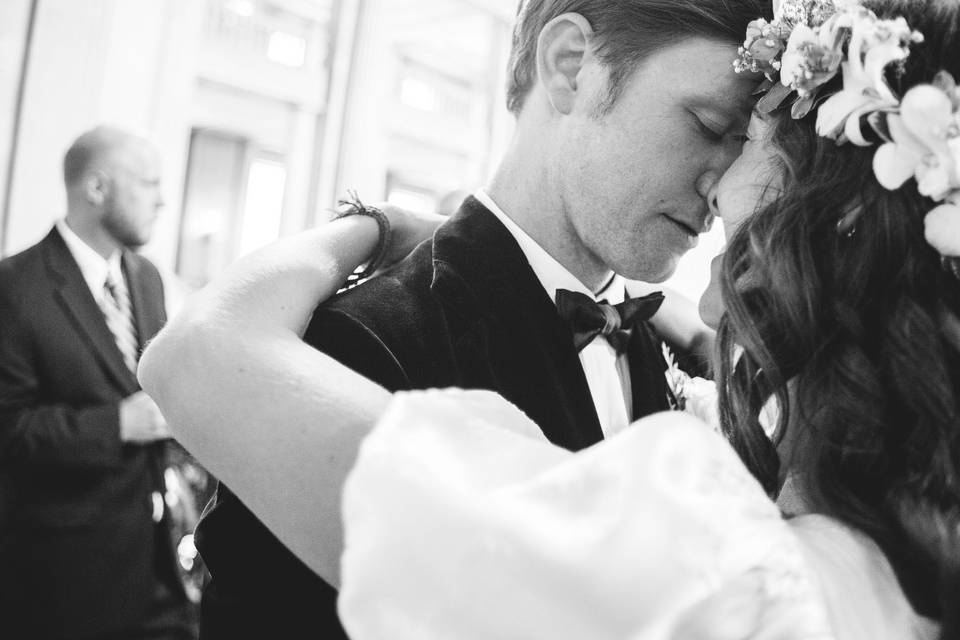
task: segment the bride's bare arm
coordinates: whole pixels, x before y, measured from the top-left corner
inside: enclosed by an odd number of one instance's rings
[[[182,312],[172,319],[145,351],[138,370],[142,385],[159,405],[174,434],[216,476],[225,482],[261,520],[299,557],[326,580],[337,585],[341,541],[340,496],[343,482],[355,459],[360,442],[376,422],[390,398],[387,391],[299,340],[317,304],[335,293],[350,273],[370,256],[378,239],[378,225],[370,217],[352,216],[277,242],[237,261],[226,273],[189,299]],[[394,238],[397,251],[408,249],[414,238]],[[400,233],[413,233],[401,225]]]
[[[628,281],[626,286],[630,295],[637,297],[661,290],[665,296],[664,301],[657,313],[650,320],[659,335],[674,347],[697,356],[705,362],[710,362],[713,357],[713,350],[716,334],[701,318],[696,303],[675,290],[661,285],[653,285],[637,281]]]

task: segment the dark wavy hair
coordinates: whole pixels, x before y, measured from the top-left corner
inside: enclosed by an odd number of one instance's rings
[[[785,158],[784,194],[747,220],[731,238],[724,260],[722,291],[727,310],[718,332],[718,377],[723,428],[734,447],[772,496],[777,494],[788,471],[814,512],[829,514],[870,535],[885,552],[916,611],[943,621],[943,637],[960,638],[960,529],[960,342],[956,328],[960,310],[960,283],[924,238],[924,217],[936,204],[919,194],[914,180],[895,192],[884,189],[875,179],[871,163],[877,146],[839,145],[815,134],[816,111],[800,121],[776,113],[771,139]],[[915,84],[928,83],[943,68],[960,80],[960,3],[956,0],[875,0],[862,3],[884,18],[903,16],[926,40],[915,46],[904,68],[888,70],[889,82],[900,95]],[[780,412],[773,442],[764,432],[757,416],[771,395],[778,399]]]
[[[571,12],[580,14],[591,24],[598,45],[597,54],[610,71],[608,91],[604,107],[612,106],[622,90],[626,78],[647,56],[684,38],[699,37],[728,41],[736,45],[742,43],[748,22],[760,16],[772,17],[772,0],[520,0],[510,56],[506,106],[514,115],[519,114],[536,77],[536,50],[540,33],[546,24],[559,15]]]

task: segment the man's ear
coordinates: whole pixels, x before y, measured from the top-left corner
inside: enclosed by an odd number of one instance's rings
[[[588,21],[579,13],[566,13],[556,17],[544,26],[539,36],[537,50],[537,68],[539,80],[555,110],[562,114],[570,114],[578,88],[578,76],[588,57],[589,44],[594,32]]]
[[[98,206],[102,205],[107,199],[111,186],[110,181],[107,175],[101,171],[91,171],[82,178],[82,187],[83,195],[89,203]]]

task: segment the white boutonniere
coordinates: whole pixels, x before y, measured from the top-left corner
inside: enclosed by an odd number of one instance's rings
[[[672,409],[684,411],[697,417],[706,423],[715,430],[719,431],[720,427],[716,385],[714,381],[699,377],[693,377],[689,375],[680,368],[671,349],[664,342],[662,346],[664,360],[666,364],[665,375],[668,392],[668,400]]]

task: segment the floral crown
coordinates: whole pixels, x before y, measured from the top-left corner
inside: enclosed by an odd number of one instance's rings
[[[733,66],[737,72],[764,73],[765,79],[758,91],[762,95],[756,109],[767,114],[791,100],[791,116],[796,119],[805,117],[813,108],[817,110],[816,130],[820,136],[861,146],[875,144],[862,134],[865,122],[881,142],[872,164],[878,181],[885,189],[896,190],[912,177],[916,180],[919,193],[941,204],[926,217],[926,235],[929,242],[944,256],[960,256],[960,91],[951,75],[943,70],[930,83],[912,87],[901,99],[888,84],[885,75],[889,67],[901,73],[912,44],[923,43],[923,34],[911,29],[904,18],[882,19],[853,0],[787,0],[775,5],[775,17],[772,23],[760,18],[748,24],[747,37]],[[821,95],[823,88],[839,73],[843,87],[830,95]]]

